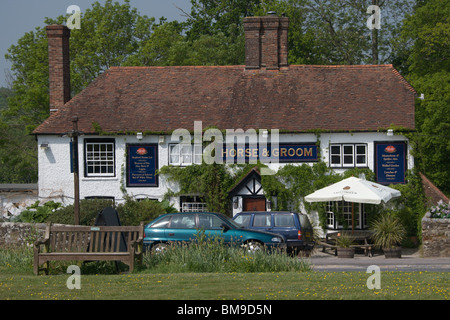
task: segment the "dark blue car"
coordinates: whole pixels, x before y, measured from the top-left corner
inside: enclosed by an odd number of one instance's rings
[[[304,214],[294,212],[274,211],[268,212],[270,211],[256,212],[250,211],[236,214],[233,218],[233,220],[246,228],[261,231],[269,232],[281,235],[284,237],[288,252],[297,252],[300,250],[307,254],[314,248],[313,232],[313,228],[308,217]]]

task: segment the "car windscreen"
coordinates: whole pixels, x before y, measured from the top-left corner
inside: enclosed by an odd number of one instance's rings
[[[233,221],[245,227],[248,227],[250,225],[251,215],[238,215]]]
[[[240,224],[228,217],[221,214],[218,214],[219,217],[225,221],[234,228],[243,228],[244,226]]]

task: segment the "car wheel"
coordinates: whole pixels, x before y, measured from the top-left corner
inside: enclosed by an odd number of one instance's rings
[[[154,245],[153,245],[151,250],[153,254],[159,254],[164,253],[164,252],[168,247],[168,245],[164,243],[158,243]]]
[[[251,240],[245,244],[245,248],[247,252],[251,253],[263,250],[264,248],[263,244],[257,241]]]

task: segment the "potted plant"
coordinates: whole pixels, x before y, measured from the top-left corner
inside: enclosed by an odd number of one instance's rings
[[[386,258],[401,258],[401,247],[399,246],[401,242],[406,236],[406,231],[400,220],[391,213],[385,213],[378,217],[372,224],[371,228],[373,232],[373,237],[374,243],[376,247],[382,248]]]
[[[354,253],[355,249],[350,246],[354,243],[353,242],[352,238],[347,235],[348,234],[342,232],[342,233],[338,234],[338,237],[336,238],[337,250],[337,254],[338,258],[354,258]]]

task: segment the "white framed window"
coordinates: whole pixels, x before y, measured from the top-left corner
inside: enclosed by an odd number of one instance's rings
[[[193,164],[201,164],[202,158],[202,151],[203,153],[202,145],[180,144],[169,144],[169,165],[184,166]]]
[[[341,145],[331,145],[330,148],[330,166],[333,167],[341,167]]]
[[[367,144],[330,144],[330,167],[339,167],[343,168],[358,167],[367,167]]]
[[[206,212],[208,211],[206,202],[205,202],[203,198],[198,196],[182,196],[180,197],[181,207],[181,212]]]
[[[367,162],[367,146],[364,144],[356,144],[355,149],[356,166],[362,166],[366,167],[368,165]]]
[[[90,139],[85,141],[85,176],[87,177],[100,176],[111,177],[115,176],[115,144],[113,139],[102,141],[95,139]]]
[[[364,208],[363,204],[359,203],[355,203],[343,201],[339,201],[331,202],[331,201],[327,203],[326,212],[326,224],[328,229],[333,229],[352,228],[352,204],[353,206],[354,228],[358,229],[362,229],[362,217],[366,222]],[[365,224],[364,227],[368,227]],[[361,215],[362,212],[363,218]]]
[[[326,222],[327,228],[334,229],[335,227],[335,218],[333,202],[328,202],[326,208],[326,218],[327,218]]]
[[[342,166],[345,167],[354,167],[354,145],[350,144],[344,144],[342,147]]]
[[[207,212],[207,207],[206,203],[194,202],[184,202],[182,205],[182,212]]]

